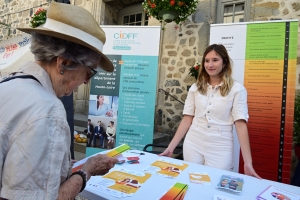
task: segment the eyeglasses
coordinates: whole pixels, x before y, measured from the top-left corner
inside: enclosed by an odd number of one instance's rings
[[[87,78],[88,80],[92,78],[93,76],[97,74],[97,71],[92,68],[93,67],[88,66],[86,67],[90,70],[87,70]]]

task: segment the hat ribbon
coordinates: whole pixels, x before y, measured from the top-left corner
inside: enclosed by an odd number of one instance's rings
[[[89,45],[94,47],[101,51],[103,50],[103,42],[102,42],[97,38],[79,29],[64,23],[48,18],[47,18],[46,22],[43,27],[62,34],[71,36],[89,44]]]

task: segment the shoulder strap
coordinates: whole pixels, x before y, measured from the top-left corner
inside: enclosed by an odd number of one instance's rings
[[[32,79],[38,82],[42,85],[38,79],[31,75],[22,75],[20,76],[15,76],[9,77],[1,81],[0,82],[1,83],[9,81],[13,79],[19,78],[28,79]]]

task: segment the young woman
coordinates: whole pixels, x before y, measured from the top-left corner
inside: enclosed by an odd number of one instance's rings
[[[114,126],[114,122],[112,121],[110,121],[110,126],[107,127],[106,132],[106,133],[108,137],[108,141],[107,145],[108,149],[112,149],[114,146],[114,139],[116,132],[116,130]]]
[[[203,56],[202,62],[197,81],[196,83],[192,85],[188,93],[183,113],[184,116],[174,137],[168,147],[161,155],[172,156],[173,151],[180,141],[186,135],[183,147],[184,160],[226,170],[233,170],[234,161],[233,158],[233,125],[235,125],[239,140],[244,161],[244,172],[248,175],[260,178],[253,168],[247,126],[248,117],[247,98],[247,93],[245,88],[239,83],[233,80],[231,76],[232,70],[231,61],[225,47],[222,45],[213,44],[206,49]]]

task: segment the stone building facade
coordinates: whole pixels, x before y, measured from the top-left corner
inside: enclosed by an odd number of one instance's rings
[[[184,102],[187,95],[187,88],[195,82],[195,79],[188,74],[189,68],[202,59],[203,52],[209,43],[210,25],[217,22],[219,5],[217,0],[199,0],[197,11],[181,26],[178,26],[174,23],[167,24],[165,30],[161,32],[158,87],[164,90],[182,102]],[[0,40],[4,40],[19,33],[15,27],[24,27],[29,25],[30,17],[39,7],[47,8],[51,0],[0,0],[0,21],[1,23]],[[300,19],[300,0],[246,0],[248,8],[248,21],[258,21],[280,19]],[[70,0],[71,4],[83,7],[92,13],[101,25],[118,25],[118,12],[126,7],[134,5],[141,4],[143,0]],[[183,105],[169,96],[166,96],[164,92],[158,92],[155,120],[155,126],[156,132],[174,134],[182,117]],[[75,112],[86,114],[88,103],[89,86],[81,86],[74,94]],[[150,19],[148,25],[161,25],[154,19]],[[298,52],[297,73],[300,74],[300,57]],[[300,84],[297,79],[297,89],[300,89]],[[10,29],[10,36],[8,35]]]

